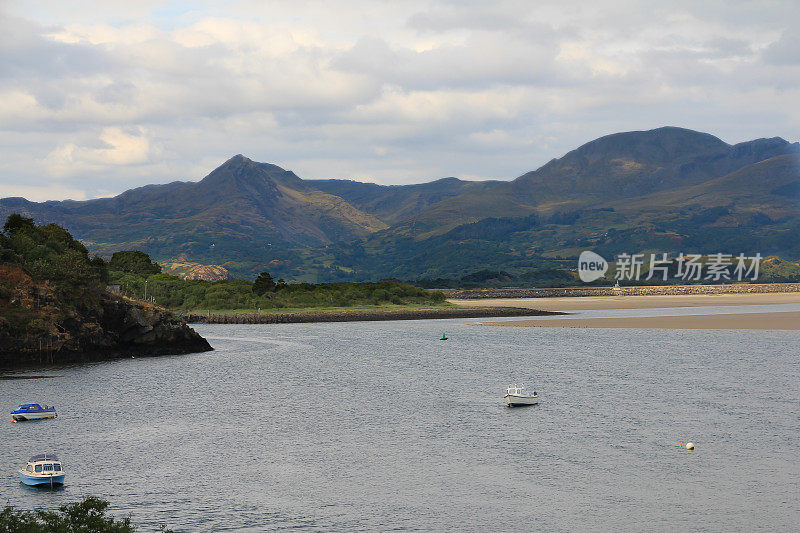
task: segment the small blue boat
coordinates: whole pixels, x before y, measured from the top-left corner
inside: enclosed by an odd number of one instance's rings
[[[51,487],[64,484],[65,475],[62,464],[58,457],[54,454],[40,454],[32,457],[28,462],[25,468],[19,471],[21,483],[31,486],[47,486]]]
[[[54,418],[57,416],[56,411],[54,406],[42,406],[39,404],[34,403],[32,404],[20,404],[16,410],[10,412],[14,421],[19,421],[36,420],[50,418]]]

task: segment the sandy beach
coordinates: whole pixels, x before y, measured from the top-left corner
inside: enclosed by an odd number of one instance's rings
[[[800,304],[800,293],[770,293],[766,294],[683,295],[673,296],[636,296],[515,299],[451,300],[455,304],[468,306],[479,305],[483,307],[496,305],[533,308],[550,311],[576,312],[575,317],[554,319],[545,318],[483,323],[483,325],[511,327],[627,328],[666,329],[730,329],[763,330],[800,330],[800,311],[717,314],[701,308],[724,306],[744,306],[757,305]],[[580,317],[580,311],[659,309],[671,309],[681,307],[698,307],[698,314],[677,316],[605,317]]]
[[[611,318],[581,318],[557,320],[548,319],[482,323],[482,325],[514,327],[551,327],[574,328],[633,328],[656,329],[729,329],[752,330],[800,330],[800,312],[780,312],[778,313],[756,313],[738,314],[649,317]]]
[[[448,300],[456,305],[487,307],[497,306],[502,307],[523,307],[549,311],[601,310],[608,309],[638,309],[748,305],[761,305],[795,303],[800,303],[800,293],[758,293],[754,294],[683,295],[622,296],[604,297],[533,298],[517,299],[496,299]]]

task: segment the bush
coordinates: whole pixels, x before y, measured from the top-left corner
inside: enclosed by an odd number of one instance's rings
[[[83,500],[76,503],[62,505],[57,512],[47,511],[39,509],[32,511],[17,510],[8,505],[0,514],[0,533],[11,532],[40,533],[130,533],[136,531],[136,526],[132,524],[130,516],[120,520],[105,515],[110,502],[92,496],[88,496]],[[172,532],[162,527],[163,532]]]

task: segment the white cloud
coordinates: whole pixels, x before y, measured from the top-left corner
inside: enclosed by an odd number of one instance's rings
[[[46,167],[51,175],[57,177],[79,176],[88,172],[99,170],[112,170],[114,167],[140,165],[148,162],[151,156],[151,145],[142,127],[137,128],[126,131],[118,127],[108,127],[103,129],[98,138],[99,146],[87,146],[74,143],[67,143],[60,146],[48,154],[45,160]]]
[[[15,184],[11,185],[5,184],[1,184],[0,189],[2,192],[2,197],[22,197],[28,200],[39,202],[55,199],[62,199],[83,200],[88,199],[86,191],[57,184],[51,184],[40,186]]]
[[[612,0],[595,2],[502,0],[492,3],[415,0],[350,2],[233,0],[221,8],[212,2],[68,2],[40,0],[31,5],[8,4],[0,19],[0,197],[14,184],[51,179],[53,198],[83,190],[90,196],[141,184],[199,178],[236,152],[291,168],[301,176],[330,177],[366,176],[379,182],[411,182],[451,175],[513,178],[599,135],[671,124],[708,131],[731,142],[776,134],[796,141],[800,114],[795,111],[800,82],[796,27],[800,26],[800,15],[793,1],[757,2],[671,2]]]

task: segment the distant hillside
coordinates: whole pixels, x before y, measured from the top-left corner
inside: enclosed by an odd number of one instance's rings
[[[15,198],[0,200],[0,218],[17,211],[41,222],[54,222],[68,227],[92,250],[106,256],[118,250],[141,250],[161,261],[184,255],[194,262],[219,264],[225,261],[240,261],[258,271],[258,263],[280,260],[293,262],[298,250],[356,239],[388,226],[375,217],[357,209],[338,196],[331,195],[312,187],[292,173],[270,164],[256,163],[238,154],[199,182],[176,182],[165,185],[152,185],[130,190],[116,197],[78,202],[71,201],[35,203]]]
[[[513,203],[505,212],[512,216],[478,217],[476,221],[457,224],[442,216],[443,225],[423,232],[411,221],[369,236],[365,241],[338,249],[340,263],[346,265],[367,265],[368,269],[403,278],[419,273],[423,277],[459,277],[481,268],[523,271],[528,268],[548,268],[559,265],[572,267],[581,250],[592,249],[607,257],[623,252],[632,253],[759,253],[792,259],[800,256],[800,155],[791,154],[771,158],[699,184],[625,198],[611,198],[588,205],[564,204],[560,209],[523,210]],[[443,204],[435,206],[437,211],[451,207]]]
[[[109,199],[36,203],[14,198],[0,200],[0,217],[16,212],[66,226],[92,250],[107,256],[117,250],[140,249],[162,263],[182,258],[193,263],[223,265],[235,277],[252,277],[263,269],[288,281],[354,281],[386,278],[459,277],[483,269],[520,273],[532,269],[572,265],[579,252],[589,248],[604,254],[644,252],[756,253],[794,259],[800,257],[800,145],[777,138],[761,139],[730,145],[709,134],[672,127],[610,135],[594,140],[510,182],[469,182],[448,178],[416,185],[386,186],[343,180],[304,180],[277,166],[235,156],[199,182],[179,182],[138,188]]]
[[[431,206],[392,230],[397,233],[414,235],[444,232],[462,223],[472,222],[487,217],[516,217],[539,213],[565,212],[608,205],[617,205],[621,202],[658,191],[673,190],[702,183],[731,173],[748,165],[781,155],[800,153],[800,145],[777,138],[756,140],[731,146],[711,135],[674,127],[666,127],[648,131],[620,133],[603,137],[582,146],[532,172],[527,173],[510,182],[504,182],[484,191],[471,191],[445,202]]]
[[[355,207],[373,215],[388,225],[392,225],[414,216],[427,207],[471,191],[476,192],[488,189],[500,182],[494,181],[465,181],[454,178],[444,178],[432,182],[412,185],[395,185],[389,186],[346,180],[309,180],[309,184],[325,192],[342,197]]]

